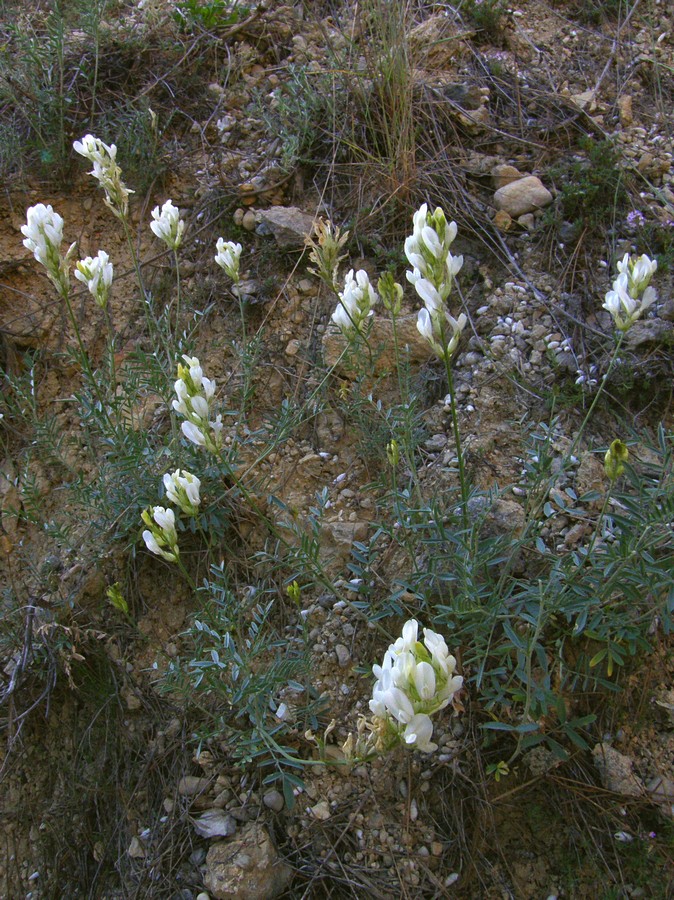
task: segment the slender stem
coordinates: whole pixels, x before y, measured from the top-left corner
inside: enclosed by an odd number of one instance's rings
[[[403,379],[401,368],[399,350],[399,344],[396,313],[393,307],[390,308],[391,315],[396,371],[401,402],[405,413],[404,426],[404,451],[405,461],[412,475],[415,494],[419,508],[424,504],[418,480],[414,454],[412,447],[412,430],[409,426],[408,418],[410,401],[409,386],[407,378]],[[406,367],[406,376],[408,371]]]
[[[462,505],[462,515],[464,530],[468,533],[468,486],[466,478],[464,461],[461,442],[456,405],[456,400],[451,365],[451,357],[446,352],[443,356],[448,382],[452,423],[457,455],[458,460]]]
[[[612,357],[607,370],[596,393],[585,417],[574,439],[568,454],[571,457],[578,445],[581,437],[586,427],[602,393],[615,363],[626,333],[621,331]]]
[[[250,378],[250,370],[249,347],[246,328],[244,304],[237,282],[234,287],[238,302],[241,322],[242,347],[243,355],[242,359],[243,369],[243,391],[241,407],[241,420],[245,421]]]
[[[150,338],[156,338],[161,342],[166,358],[166,363],[169,367],[173,364],[174,354],[166,339],[166,336],[158,326],[152,314],[148,295],[145,288],[139,259],[135,249],[126,214],[120,216],[126,239],[129,248],[142,298],[143,309]]]
[[[115,361],[116,337],[114,326],[108,303],[104,309],[104,313],[108,332],[109,342],[108,348],[110,357],[110,381],[112,392],[116,387],[116,365]]]
[[[80,354],[80,362],[95,393],[99,403],[102,412],[111,428],[115,429],[109,415],[105,401],[101,392],[100,387],[91,367],[88,354],[83,343],[79,327],[74,312],[70,298],[69,290],[65,289],[60,292],[65,302],[68,313],[77,341]]]
[[[179,554],[176,558],[176,562],[181,572],[188,584],[191,589],[196,592],[198,587],[190,574],[185,567]]]
[[[93,32],[94,46],[94,71],[92,89],[91,107],[90,116],[90,129],[93,128],[96,106],[97,89],[100,58],[100,21],[105,0],[100,4],[97,2],[92,13],[94,24]]]
[[[179,344],[180,334],[181,295],[181,282],[179,260],[177,251],[175,248],[173,252],[176,272],[177,294],[176,309],[175,322],[174,339]]]

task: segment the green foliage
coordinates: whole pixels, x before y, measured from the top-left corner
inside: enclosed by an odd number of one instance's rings
[[[312,73],[306,66],[295,64],[289,66],[286,79],[275,91],[275,97],[270,105],[268,96],[258,96],[257,101],[258,112],[268,129],[269,133],[280,140],[282,150],[281,167],[289,173],[299,163],[305,162],[316,157],[316,147],[331,126],[331,111],[334,104],[333,87],[330,77],[323,73]]]
[[[183,31],[191,31],[198,27],[207,30],[211,30],[235,24],[249,14],[249,7],[239,5],[238,0],[231,2],[227,0],[180,0],[173,13],[174,18]]]
[[[590,25],[599,25],[604,21],[618,19],[622,14],[623,18],[628,13],[630,8],[626,0],[574,0],[571,5],[571,13],[577,16],[579,21],[583,24]]]
[[[273,610],[278,589],[274,586],[265,589],[259,586],[237,591],[231,587],[225,563],[211,568],[210,577],[200,590],[201,609],[187,633],[194,649],[192,659],[171,661],[165,687],[185,693],[210,711],[200,736],[203,741],[212,735],[226,738],[234,758],[242,765],[256,764],[266,784],[280,783],[289,809],[294,805],[293,788],[303,784],[297,773],[304,766],[295,751],[282,742],[291,734],[318,726],[315,715],[319,706],[308,682],[310,663],[307,643],[301,638],[291,642],[274,624]]]
[[[580,141],[581,156],[572,158],[569,162],[553,167],[550,173],[559,184],[562,216],[564,220],[576,223],[595,234],[606,227],[606,223],[623,216],[628,197],[624,173],[619,165],[619,155],[610,139],[598,140],[588,136]]]
[[[485,43],[496,43],[502,38],[502,20],[508,5],[502,0],[468,0],[461,5],[461,11],[470,21],[478,31],[478,38]]]
[[[66,27],[60,8],[57,4],[47,16],[43,24],[25,25],[25,31],[8,20],[4,22],[7,39],[0,49],[0,100],[11,112],[6,126],[9,142],[24,145],[28,135],[27,152],[36,158],[44,172],[55,172],[59,178],[64,174],[70,149],[67,140],[66,132],[72,111],[72,97],[66,86],[67,63],[66,56]]]

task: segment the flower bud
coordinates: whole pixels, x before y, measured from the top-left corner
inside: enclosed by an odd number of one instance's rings
[[[627,461],[629,457],[629,451],[627,445],[619,439],[615,439],[610,446],[605,455],[604,462],[604,471],[608,478],[613,482],[624,472],[624,465]]]

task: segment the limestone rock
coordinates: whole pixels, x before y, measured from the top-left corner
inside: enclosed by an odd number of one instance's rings
[[[537,176],[528,176],[505,185],[496,191],[494,198],[494,204],[498,210],[502,210],[508,213],[511,217],[516,219],[520,216],[548,206],[553,199],[551,194]]]
[[[657,804],[664,815],[670,818],[674,818],[674,781],[668,778],[660,776],[656,776],[648,782],[647,788],[653,801]]]
[[[178,783],[178,792],[181,796],[188,797],[192,797],[202,793],[209,787],[211,779],[194,776],[183,776]]]
[[[134,836],[131,840],[130,844],[127,850],[129,856],[134,859],[143,859],[147,856],[147,852],[141,843],[138,837]]]
[[[269,809],[277,813],[281,812],[284,806],[284,799],[282,794],[276,790],[270,790],[263,795],[263,804]]]
[[[325,523],[324,532],[324,536],[331,538],[334,543],[348,546],[350,548],[354,541],[362,541],[367,538],[368,524],[364,522],[352,522],[334,521]]]
[[[223,812],[223,810],[216,808],[208,809],[194,821],[194,830],[202,837],[208,838],[221,837],[230,837],[236,830],[236,822],[232,816]]]
[[[624,796],[641,796],[645,790],[643,783],[632,771],[633,763],[631,759],[618,751],[609,744],[604,742],[596,744],[592,751],[596,767],[599,771],[603,786],[609,790]]]
[[[626,335],[625,343],[629,348],[634,349],[640,346],[650,344],[664,344],[669,345],[674,335],[674,325],[670,322],[668,322],[659,317],[654,318],[639,320],[630,328]]]
[[[204,884],[214,900],[271,900],[283,892],[292,877],[292,870],[279,857],[266,828],[255,823],[251,823],[243,828],[238,838],[228,841],[221,841],[212,845],[207,856]]]
[[[491,171],[492,181],[495,192],[505,186],[524,177],[515,166],[504,164],[500,164],[493,167]]]
[[[266,226],[273,235],[281,249],[303,249],[306,238],[312,234],[315,218],[294,207],[282,207],[278,206],[257,212],[257,221]]]

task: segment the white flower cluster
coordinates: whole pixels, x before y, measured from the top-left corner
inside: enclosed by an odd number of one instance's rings
[[[451,291],[455,277],[463,266],[463,256],[452,256],[450,247],[456,236],[457,230],[456,222],[447,223],[443,210],[438,207],[432,215],[428,211],[427,204],[423,204],[413,217],[413,233],[405,240],[405,254],[413,269],[407,272],[407,280],[413,284],[417,293],[425,304],[418,314],[417,327],[421,335],[430,345],[438,357],[449,360],[457,347],[461,333],[467,323],[467,317],[462,313],[455,319],[449,312],[445,303]]]
[[[185,470],[178,469],[172,473],[167,473],[162,477],[168,500],[179,507],[185,515],[193,516],[197,514],[200,503],[200,490],[201,482],[198,477]]]
[[[20,228],[25,237],[23,241],[24,246],[33,253],[35,259],[46,268],[48,277],[62,296],[67,295],[69,288],[69,274],[68,263],[74,253],[76,244],[72,244],[65,256],[61,254],[64,220],[51,206],[40,203],[27,209],[27,224]]]
[[[239,277],[240,257],[242,252],[242,248],[241,244],[230,241],[225,242],[221,236],[217,241],[215,261],[237,285],[239,281]]]
[[[160,556],[170,562],[176,562],[179,555],[178,540],[175,525],[175,514],[172,509],[156,506],[143,511],[141,515],[142,520],[149,527],[141,533],[148,549],[153,553]]]
[[[109,293],[113,278],[113,266],[109,259],[109,255],[104,250],[99,250],[96,258],[88,257],[78,262],[74,274],[76,278],[86,284],[88,289],[97,305],[104,309],[107,305]]]
[[[424,638],[423,643],[418,641],[418,622],[410,619],[403,627],[402,636],[389,646],[381,666],[373,665],[373,672],[377,680],[369,706],[375,718],[375,730],[390,733],[424,752],[433,752],[438,746],[431,741],[433,726],[430,716],[446,707],[463,685],[463,677],[455,674],[457,660],[449,653],[445,640],[438,634],[427,628],[423,628]]]
[[[611,314],[617,329],[625,333],[657,299],[656,290],[648,285],[657,268],[657,260],[652,260],[645,254],[639,257],[631,256],[626,253],[621,261],[617,263],[618,276],[613,283],[612,290],[606,293],[603,307]]]
[[[186,365],[178,364],[178,378],[175,384],[176,399],[172,400],[172,408],[186,419],[180,427],[185,437],[194,444],[204,447],[215,454],[220,450],[222,443],[222,416],[218,415],[214,420],[210,420],[210,404],[215,392],[215,382],[204,376],[198,358],[182,355]]]
[[[133,192],[126,187],[121,179],[121,170],[117,164],[116,159],[117,148],[114,144],[110,145],[88,133],[82,140],[73,142],[73,149],[93,163],[93,169],[90,174],[98,180],[106,193],[105,204],[120,218],[126,218],[128,211],[128,196]]]
[[[150,227],[155,236],[164,241],[170,250],[177,250],[181,243],[185,228],[185,223],[180,217],[179,209],[173,205],[170,199],[163,204],[161,211],[158,205],[152,212],[153,221],[150,223]]]
[[[355,331],[362,332],[362,326],[373,314],[373,307],[378,300],[378,296],[370,281],[366,270],[360,270],[354,274],[353,269],[348,272],[345,279],[344,290],[338,294],[339,302],[330,320],[339,327],[346,336]]]
[[[171,562],[176,562],[179,556],[178,539],[176,528],[176,519],[174,510],[168,507],[154,506],[142,512],[141,517],[148,528],[141,534],[149,551]],[[201,480],[187,471],[178,469],[172,473],[167,473],[162,477],[168,500],[176,505],[187,516],[196,516],[201,501],[200,494]]]

